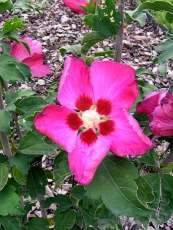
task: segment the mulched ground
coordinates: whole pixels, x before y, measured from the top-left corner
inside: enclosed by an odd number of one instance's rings
[[[52,82],[56,82],[59,78],[62,70],[64,59],[58,50],[62,47],[71,44],[76,44],[81,40],[82,34],[86,32],[87,28],[83,25],[81,16],[77,15],[63,5],[62,0],[50,0],[46,7],[40,13],[33,11],[18,14],[23,18],[27,24],[26,30],[25,32],[35,38],[42,41],[43,46],[47,62],[51,65],[53,73],[50,78],[39,79],[34,79],[29,83],[22,83],[21,87],[31,87],[40,94],[44,93]],[[168,72],[168,76],[165,78],[159,76],[157,66],[153,66],[153,60],[157,54],[154,48],[165,38],[164,33],[153,21],[149,20],[146,26],[141,29],[137,23],[128,26],[125,30],[124,45],[122,57],[123,62],[131,65],[135,68],[144,67],[153,71],[155,75],[154,77],[147,75],[141,76],[150,84],[155,85],[159,88],[165,87],[168,88],[170,84],[173,84],[173,77],[170,70]],[[129,218],[124,221],[124,229],[128,230],[137,229],[141,229],[141,227],[137,226],[133,220],[133,218]],[[114,45],[109,41],[105,41],[94,48],[98,51],[102,51],[104,47],[111,47]],[[166,225],[163,225],[161,229],[169,230],[173,228],[173,221],[170,220]],[[0,25],[4,17],[8,18],[8,14],[4,15],[0,15]],[[126,0],[127,7],[129,9],[129,4]]]
[[[38,39],[42,41],[47,61],[52,67],[53,73],[52,77],[43,80],[35,81],[38,83],[33,87],[37,90],[41,92],[45,90],[45,85],[49,85],[52,80],[56,80],[60,75],[62,69],[64,58],[60,55],[59,49],[64,46],[71,44],[77,44],[81,40],[82,34],[88,31],[82,23],[82,17],[74,13],[70,10],[64,6],[62,0],[51,0],[43,10],[41,13],[38,13],[33,11],[25,13],[21,13],[20,15],[27,23],[26,33],[27,33]],[[154,77],[148,76],[146,75],[142,77],[151,84],[155,84],[158,88],[164,87],[168,87],[171,79],[173,83],[173,77],[169,73],[167,78],[160,77],[157,70],[157,67],[153,66],[152,60],[156,57],[156,53],[154,49],[164,38],[164,32],[159,28],[151,21],[143,28],[141,28],[135,23],[125,28],[125,32],[124,45],[122,59],[124,63],[130,64],[136,68],[145,67],[154,71],[155,75]],[[105,41],[96,47],[96,51],[102,51],[104,47],[112,47],[113,45],[110,41]],[[125,7],[129,8],[128,0]]]

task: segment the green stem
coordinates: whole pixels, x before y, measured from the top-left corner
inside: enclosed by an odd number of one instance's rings
[[[16,132],[20,140],[22,137],[22,135],[18,121],[18,116],[16,112],[14,112],[13,117],[16,129]]]
[[[162,178],[160,173],[158,173],[159,177],[159,183],[160,181],[159,188],[159,200],[156,214],[158,219],[160,218],[160,213],[161,205],[163,197],[162,190]],[[160,161],[158,157],[157,164],[157,166],[160,170]],[[157,227],[156,225],[156,229],[159,229]]]
[[[121,24],[118,32],[116,36],[115,47],[115,60],[119,62],[121,61],[122,52],[123,46],[123,42],[124,26],[124,13],[125,1],[123,0],[119,0],[119,4],[118,8],[121,18]]]
[[[41,196],[37,199],[39,200],[41,213],[42,218],[48,219],[47,218],[47,213],[44,207],[44,198],[45,197]]]
[[[22,137],[22,133],[21,135],[20,127],[18,121],[18,116],[16,112],[14,112],[13,115],[13,119],[15,124],[16,130],[16,132],[20,140]],[[7,92],[8,90],[8,82],[7,81],[3,81],[3,83],[4,91]]]
[[[3,152],[7,157],[11,157],[12,155],[12,154],[9,141],[7,134],[3,132],[0,132],[0,137],[2,144],[3,148]],[[0,85],[0,109],[4,109],[3,94],[3,90],[1,84]]]

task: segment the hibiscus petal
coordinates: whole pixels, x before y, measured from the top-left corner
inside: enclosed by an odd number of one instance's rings
[[[93,92],[94,94],[95,100],[103,99],[107,99],[111,101],[112,101],[114,107],[118,107],[125,108],[129,109],[135,101],[138,95],[138,91],[137,86],[135,79],[135,70],[131,67],[127,65],[118,63],[113,61],[95,61],[92,65],[90,70],[91,78],[91,84],[93,88]]]
[[[143,154],[150,150],[152,147],[152,143],[148,137],[144,135],[144,134],[137,121],[125,110],[121,110],[114,112],[112,119],[113,121],[114,119],[115,126],[115,130],[112,134],[112,139],[111,150],[114,154],[122,157],[127,156],[135,156]]]
[[[173,96],[172,99],[172,103],[169,104],[169,103],[158,106],[154,111],[152,115],[153,117],[152,121],[150,124],[151,129],[154,134],[158,136],[173,136]]]
[[[13,42],[11,46],[10,55],[16,58],[17,60],[22,61],[26,58],[28,58],[30,55],[29,51],[27,50],[25,46],[21,43]]]
[[[64,4],[72,10],[77,13],[82,14],[86,12],[81,8],[87,6],[89,2],[88,0],[64,0]]]
[[[154,110],[160,103],[162,99],[166,96],[167,92],[166,90],[162,90],[160,91],[152,92],[152,93],[145,97],[143,101],[137,106],[137,113],[142,113],[147,114],[151,119],[151,115]]]
[[[107,138],[99,136],[94,144],[90,145],[84,144],[81,140],[79,135],[78,137],[76,146],[74,150],[68,154],[69,165],[71,170],[75,177],[75,180],[79,182],[81,184],[89,184],[92,180],[99,165],[104,158],[108,153],[110,146],[110,142],[109,138]]]
[[[64,67],[64,71],[61,78],[60,83],[57,99],[61,104],[71,109],[75,109],[76,107],[76,103],[81,96],[89,97],[92,98],[92,90],[90,85],[89,76],[89,71],[87,66],[82,59],[77,58],[73,57],[67,57]]]
[[[76,143],[77,131],[70,129],[66,121],[68,116],[71,112],[70,110],[64,107],[53,104],[51,104],[44,108],[42,112],[37,114],[34,120],[34,124],[37,131],[51,139],[52,141],[61,146],[67,151],[72,151],[72,149],[74,149]]]
[[[23,45],[25,44],[14,42],[12,43],[11,48],[10,54],[14,57],[20,61],[23,61],[24,59],[29,57],[35,53],[37,54],[41,54],[42,52],[42,47],[40,42],[36,40],[34,40],[31,38],[27,36],[23,36],[22,38],[21,36],[21,41],[27,43],[27,45],[28,45],[30,49],[30,54],[29,52],[25,46]]]
[[[23,60],[23,63],[27,65],[31,70],[32,74],[32,76],[40,78],[41,77],[43,77],[49,75],[51,72],[49,65],[43,64],[43,55],[41,54],[33,54],[33,55]]]

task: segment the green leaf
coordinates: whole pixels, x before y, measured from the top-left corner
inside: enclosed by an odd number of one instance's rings
[[[2,53],[6,54],[10,53],[10,45],[5,42],[6,41],[1,41],[0,43],[0,48],[2,49]],[[1,30],[0,32],[1,34]],[[1,40],[1,37],[0,39]]]
[[[139,26],[144,27],[146,24],[147,18],[147,14],[145,13],[141,13],[143,12],[140,13],[136,16],[135,21],[136,21],[141,25]]]
[[[23,128],[26,132],[30,132],[33,131],[33,116],[27,116],[27,113],[25,116],[21,117],[19,117],[19,122],[20,126],[24,127]]]
[[[70,208],[72,207],[72,202],[68,196],[64,195],[57,195],[55,199],[57,204],[58,204],[58,210],[62,212],[66,211]]]
[[[10,10],[11,9],[13,5],[11,0],[0,0],[0,13],[6,11],[6,10]]]
[[[173,176],[167,175],[151,174],[144,177],[147,182],[149,183],[152,188],[154,192],[155,198],[154,202],[152,204],[152,208],[155,208],[155,213],[153,213],[152,217],[160,223],[163,223],[167,221],[170,217],[172,213],[173,207],[173,195],[172,191],[173,185]]]
[[[116,216],[123,215],[138,217],[147,217],[150,213],[152,211],[145,207],[139,199],[138,200],[137,193],[138,188],[135,181],[138,176],[137,172],[134,166],[129,161],[125,159],[121,159],[113,157],[107,157],[104,161],[98,171],[92,184],[87,187],[88,195],[92,198],[98,199],[101,198],[108,209],[112,211]]]
[[[3,216],[5,217],[0,216],[0,223],[5,229],[6,230],[17,230],[21,229],[21,225],[18,218],[9,216]]]
[[[17,70],[21,73],[24,79],[26,80],[30,79],[28,78],[31,77],[31,71],[27,65],[20,63],[19,62],[16,66]]]
[[[7,157],[1,154],[0,155],[0,164],[3,163],[7,163],[8,159]]]
[[[59,230],[65,230],[72,229],[75,223],[76,219],[76,214],[74,210],[69,210],[65,212],[60,212],[58,209],[56,212],[55,218],[56,228],[54,229]]]
[[[144,11],[149,11],[149,14],[152,15],[157,23],[166,29],[171,33],[173,32],[173,1],[171,0],[144,0],[140,1],[142,2],[139,6],[134,12],[134,15],[138,15],[138,14],[143,12]]]
[[[145,10],[161,11],[166,11],[172,13],[173,13],[173,3],[169,2],[171,1],[159,0],[148,0],[144,2],[139,6],[138,11]]]
[[[166,62],[167,60],[172,59],[173,59],[173,48],[171,49],[166,50],[159,55],[157,61],[158,59],[158,63]]]
[[[96,9],[96,3],[91,0],[89,0],[89,5],[88,3],[86,7],[83,7],[84,11],[85,9],[85,14],[94,14]]]
[[[119,13],[115,8],[115,2],[112,0],[108,0],[110,1],[105,1],[105,5],[102,8],[98,6],[95,14],[90,14],[85,16],[85,23],[94,31],[100,34],[101,36],[108,37],[115,35],[119,29],[120,23],[121,23],[121,19]]]
[[[19,30],[24,29],[25,25],[23,21],[19,18],[16,16],[6,21],[3,26],[3,31],[4,33],[8,33],[15,32]]]
[[[43,230],[47,230],[49,229],[48,222],[47,220],[40,218],[32,218],[27,225],[27,230],[41,230],[45,229]]]
[[[23,154],[32,155],[45,155],[54,152],[56,149],[57,148],[56,145],[52,144],[46,143],[43,137],[40,135],[34,132],[28,132],[21,140],[19,144],[19,148],[18,151]]]
[[[168,67],[166,62],[159,64],[158,69],[159,75],[164,76],[162,77],[166,77],[168,72]]]
[[[161,172],[164,173],[169,173],[173,171],[173,162],[169,163],[166,163],[161,165]]]
[[[10,126],[11,116],[9,112],[5,110],[0,110],[0,122],[1,120],[0,125],[0,131],[7,133],[9,132],[10,128]]]
[[[10,185],[8,185],[1,191],[0,192],[0,215],[5,216],[10,215],[14,215],[18,213],[19,211],[19,206],[20,198],[16,192],[14,186]]]
[[[23,175],[27,175],[28,173],[28,171],[30,167],[31,162],[32,162],[35,157],[36,156],[25,155],[18,153],[10,159],[10,163],[12,167],[16,167]]]
[[[154,12],[152,13],[154,17],[154,18],[159,25],[161,25],[171,33],[173,33],[173,13],[168,12],[164,11],[160,11],[158,12]]]
[[[30,96],[32,97],[27,97],[20,100],[16,102],[16,106],[19,111],[23,113],[29,115],[27,116],[32,115],[33,115],[37,112],[41,110],[41,108],[47,104],[47,102],[42,98],[38,96]]]
[[[94,200],[88,199],[85,195],[82,200],[78,203],[79,205],[79,210],[77,214],[77,219],[76,224],[82,229],[86,229],[92,226],[92,229],[115,229],[116,218],[105,206],[102,202],[101,200],[97,201],[92,201]],[[112,225],[111,223],[112,221]]]
[[[57,184],[61,184],[64,180],[66,177],[70,175],[70,172],[68,166],[67,157],[65,153],[63,152],[61,152],[56,158],[54,164],[54,174],[55,180]]]
[[[97,6],[96,10],[92,13],[86,15],[84,20],[86,25],[88,25],[92,30],[93,31],[89,33],[84,36],[82,50],[81,50],[83,54],[86,54],[92,46],[93,46],[97,43],[103,40],[116,35],[120,27],[121,22],[121,18],[119,12],[116,10],[115,5],[115,1],[113,0],[108,0],[110,1],[105,1],[103,6],[101,7]]]
[[[30,169],[27,179],[27,188],[30,195],[33,199],[36,198],[41,197],[39,196],[44,195],[45,191],[45,187],[47,184],[47,178],[45,173],[42,168],[34,167]]]
[[[84,197],[86,193],[86,191],[83,186],[78,186],[78,185],[74,187],[73,187],[71,192],[71,196],[76,199],[81,200],[83,197],[84,199]]]
[[[142,68],[138,68],[136,72],[137,76],[140,76],[144,74],[152,75],[152,71],[144,67],[140,67]],[[144,83],[144,82],[143,81],[143,83]]]
[[[169,39],[160,44],[155,48],[157,52],[162,52],[166,50],[173,49],[173,40]]]
[[[146,12],[136,12],[136,10],[128,10],[124,13],[126,13],[126,18],[128,22],[128,23],[132,21],[133,19],[133,21],[137,21],[140,25],[142,27],[146,25],[147,20],[147,16]]]
[[[46,4],[47,0],[35,1],[34,2],[30,0],[16,0],[14,4],[14,12],[17,13],[26,12],[27,10],[27,12],[32,10],[40,12],[44,6]]]
[[[12,170],[13,177],[16,182],[21,185],[26,185],[26,176],[21,173],[21,171],[20,171],[15,167],[13,167]]]
[[[152,188],[143,177],[139,177],[136,181],[138,187],[137,194],[138,197],[141,202],[147,206],[149,202],[150,204],[154,199],[155,198],[154,195]]]
[[[76,44],[74,45],[68,45],[61,48],[60,47],[60,52],[62,56],[63,56],[68,53],[75,54],[73,55],[77,56],[81,55],[81,44]]]
[[[162,63],[168,61],[169,59],[173,59],[173,40],[167,40],[167,41],[163,43],[157,47],[156,48],[157,51],[161,53],[160,54],[157,59],[158,63]]]
[[[151,151],[147,154],[143,156],[138,159],[139,162],[148,166],[155,166],[156,168],[158,159],[157,153],[153,150]]]
[[[92,46],[93,46],[97,43],[104,40],[107,37],[102,36],[97,32],[89,32],[91,33],[86,34],[83,39],[82,43],[83,43],[81,52],[84,54],[86,54]]]
[[[30,4],[32,3],[28,0],[21,0],[23,1],[19,0],[16,0],[14,4],[14,10],[18,12],[19,11],[20,13],[20,11],[24,12],[30,10],[31,10]]]
[[[29,68],[25,65],[19,62],[14,58],[6,54],[0,54],[0,77],[5,81],[16,81],[27,80],[31,75]]]
[[[0,166],[0,191],[5,187],[8,181],[8,175],[9,171],[8,167],[6,163],[1,163]]]
[[[33,96],[35,93],[35,92],[31,90],[20,89],[18,90],[14,92],[15,91],[10,91],[6,92],[5,99],[5,100],[7,104],[7,109],[10,111],[15,111],[16,109],[15,102],[16,104],[17,100],[27,97]]]

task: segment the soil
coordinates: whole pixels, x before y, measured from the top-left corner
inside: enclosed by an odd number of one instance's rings
[[[82,16],[74,13],[64,5],[62,0],[50,0],[40,12],[31,10],[23,13],[17,13],[27,24],[25,32],[33,37],[42,41],[43,47],[47,62],[51,65],[53,73],[51,77],[45,78],[40,80],[34,79],[33,84],[30,84],[37,92],[44,93],[46,87],[53,81],[58,79],[62,70],[64,59],[60,54],[59,49],[70,44],[78,44],[83,36],[88,30],[82,23]],[[156,57],[157,54],[155,48],[161,41],[165,39],[164,30],[162,30],[149,18],[146,25],[144,27],[140,27],[138,23],[134,23],[124,28],[125,32],[124,39],[124,44],[123,48],[122,61],[133,66],[136,69],[144,66],[147,70],[151,70],[154,74],[154,77],[147,74],[142,76],[147,83],[156,85],[158,88],[169,87],[170,83],[173,83],[173,75],[170,69],[168,69],[168,73],[166,77],[160,76],[157,65],[153,65],[153,61]],[[113,44],[108,40],[95,46],[95,51],[101,51],[105,48],[112,48],[114,44]],[[126,8],[130,10],[131,4],[126,0]],[[1,15],[0,20],[1,22]]]

